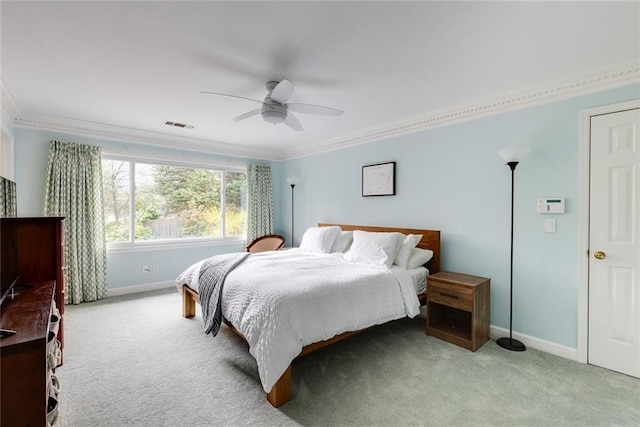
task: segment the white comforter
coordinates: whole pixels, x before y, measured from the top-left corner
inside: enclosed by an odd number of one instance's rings
[[[344,332],[357,330],[407,316],[414,317],[419,313],[419,303],[409,274],[403,269],[388,269],[384,267],[343,262],[340,254],[320,255],[294,250],[254,253],[229,274],[224,285],[222,297],[222,314],[248,341],[251,353],[256,360],[262,385],[266,393],[270,390],[305,345],[325,340]],[[176,280],[177,287],[186,284],[197,291],[200,261],[183,272]]]

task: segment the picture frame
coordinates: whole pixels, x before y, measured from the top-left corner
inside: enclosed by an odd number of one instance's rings
[[[396,168],[396,162],[386,162],[382,163],[362,166],[362,197],[381,196],[392,196],[396,194],[395,180]]]

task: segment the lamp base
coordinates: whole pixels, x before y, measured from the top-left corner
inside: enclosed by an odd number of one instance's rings
[[[521,352],[526,350],[526,346],[521,342],[515,339],[504,337],[506,338],[500,338],[496,340],[496,343],[503,348],[507,349],[511,351],[517,351]]]

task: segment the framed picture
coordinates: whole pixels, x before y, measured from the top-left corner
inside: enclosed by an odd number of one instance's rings
[[[386,196],[395,195],[395,170],[396,162],[389,162],[377,164],[362,166],[362,197],[377,196]]]

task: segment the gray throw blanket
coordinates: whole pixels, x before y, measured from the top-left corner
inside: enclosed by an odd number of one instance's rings
[[[198,291],[203,315],[205,334],[211,333],[216,336],[221,325],[222,319],[221,298],[223,286],[227,276],[233,269],[246,259],[249,254],[248,252],[217,255],[206,260],[201,267],[200,271]]]

